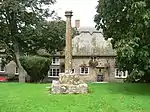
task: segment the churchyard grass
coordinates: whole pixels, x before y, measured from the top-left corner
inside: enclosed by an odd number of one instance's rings
[[[0,83],[0,112],[150,112],[150,84],[119,84],[115,83],[99,84],[89,84],[89,94],[81,95],[57,95],[49,94],[48,89],[49,84],[29,84],[7,83]]]

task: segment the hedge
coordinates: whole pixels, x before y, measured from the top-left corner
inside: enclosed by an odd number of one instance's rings
[[[32,82],[37,82],[41,81],[46,77],[49,70],[49,67],[51,63],[51,59],[49,58],[42,57],[38,56],[24,56],[20,58],[20,61],[22,65],[27,72],[28,74],[31,78]]]

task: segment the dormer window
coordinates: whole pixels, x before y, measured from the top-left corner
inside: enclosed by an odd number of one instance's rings
[[[52,61],[52,65],[60,65],[60,61],[59,57],[53,57]]]
[[[91,57],[91,60],[96,60],[96,57]]]

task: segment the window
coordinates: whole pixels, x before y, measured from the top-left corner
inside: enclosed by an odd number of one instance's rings
[[[15,72],[16,75],[20,74],[19,73],[19,69],[20,68],[16,67]]]
[[[91,57],[91,60],[96,60],[98,58],[96,57]]]
[[[116,68],[115,71],[115,78],[127,78],[128,74],[128,71],[121,71]]]
[[[60,65],[60,59],[58,57],[54,57],[52,60],[52,65]]]
[[[0,66],[0,72],[5,72],[5,67],[1,65],[0,64],[1,68]]]
[[[5,72],[5,67],[3,63],[2,62],[2,58],[0,58],[0,72]]]
[[[81,67],[80,70],[80,74],[89,74],[89,68],[87,67]]]
[[[57,69],[53,68],[54,69],[50,69],[49,74],[50,77],[55,77],[59,76],[60,70],[61,69]]]
[[[72,69],[72,73],[75,73],[75,69]]]

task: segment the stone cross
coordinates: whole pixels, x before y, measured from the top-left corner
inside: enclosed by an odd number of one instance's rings
[[[65,57],[65,73],[69,73],[68,74],[72,72],[72,33],[71,20],[72,15],[73,17],[72,13],[74,12],[70,11],[66,11],[65,13],[66,19],[66,42]]]
[[[65,59],[65,73],[60,73],[59,76],[59,80],[53,80],[52,85],[52,93],[57,94],[84,94],[88,93],[88,85],[82,81],[80,79],[79,74],[72,74],[72,34],[71,29],[72,31],[71,23],[72,11],[66,11],[65,13],[66,19],[67,17],[66,24],[66,42]]]

